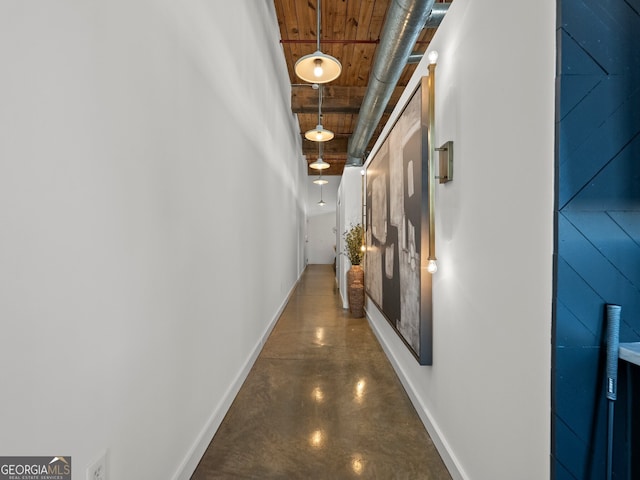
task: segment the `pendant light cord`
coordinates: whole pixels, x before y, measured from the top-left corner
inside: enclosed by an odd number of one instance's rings
[[[321,125],[322,123],[321,109],[323,97],[323,86],[321,83],[319,86],[319,97],[318,116],[318,124]]]
[[[320,51],[320,26],[321,6],[321,0],[317,0],[317,51]]]

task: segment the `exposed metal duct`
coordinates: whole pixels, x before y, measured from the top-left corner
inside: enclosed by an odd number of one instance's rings
[[[413,53],[411,54],[410,54],[407,60],[407,64],[416,64],[420,62],[423,56],[423,54],[421,53]]]
[[[451,4],[452,3],[435,3],[432,8],[430,16],[427,19],[424,28],[436,28],[440,25]]]
[[[451,3],[435,3],[429,16],[424,27],[425,28],[437,28],[440,24],[444,18],[445,14],[447,13]],[[424,54],[415,52],[410,54],[407,60],[407,64],[416,64],[420,62]]]
[[[380,39],[380,42],[371,71],[368,85],[353,134],[349,138],[346,164],[359,166],[363,164],[363,159],[367,145],[371,138],[381,118],[395,88],[415,44],[423,28],[427,27],[427,20],[432,16],[440,22],[448,7],[448,3],[446,8],[438,8],[433,16],[434,0],[393,0],[389,8]]]

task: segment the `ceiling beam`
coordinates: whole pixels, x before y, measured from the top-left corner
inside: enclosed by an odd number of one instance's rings
[[[324,143],[323,148],[323,157],[326,155],[346,155],[348,144],[348,137],[345,136],[341,137],[336,137],[332,140]],[[303,140],[302,150],[304,155],[317,155],[319,150],[318,143],[304,139]]]
[[[343,86],[332,85],[323,87],[322,113],[335,113],[358,114],[367,87]],[[317,89],[310,88],[308,84],[300,85],[297,84],[292,86],[292,94],[291,103],[293,112],[303,114],[312,114],[318,112],[318,107],[319,93]],[[386,108],[384,113],[391,113],[404,89],[404,87],[396,87]]]

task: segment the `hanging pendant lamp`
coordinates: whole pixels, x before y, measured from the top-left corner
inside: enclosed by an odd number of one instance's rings
[[[320,200],[318,203],[319,207],[320,205],[321,207],[326,205],[327,204],[323,201],[322,194],[322,186],[320,186],[321,199]]]
[[[317,27],[316,31],[317,39],[317,48],[316,52],[301,57],[296,63],[294,69],[298,77],[310,83],[326,83],[336,79],[340,75],[342,68],[341,63],[334,57],[324,53],[320,50],[320,27],[321,5],[321,0],[317,0]]]
[[[309,130],[305,134],[305,138],[311,141],[322,142],[330,140],[334,138],[334,133],[331,131],[323,128],[322,124],[318,124],[315,129]]]
[[[323,144],[319,142],[318,146],[319,150],[319,155],[316,161],[310,164],[309,167],[313,169],[320,170],[322,170],[330,168],[330,164],[326,162],[322,159],[322,148]]]
[[[313,184],[322,185],[320,186],[325,185],[329,183],[327,180],[322,178],[322,171],[320,171],[320,174],[318,178],[319,179],[313,180]]]
[[[315,129],[312,129],[305,132],[305,138],[308,140],[318,142],[324,142],[330,140],[334,138],[334,134],[332,131],[324,129],[322,122],[322,111],[321,113],[323,94],[323,87],[321,84],[319,87],[318,120],[318,124]]]
[[[320,156],[317,160],[309,165],[310,168],[318,170],[323,170],[329,168],[330,168],[330,164],[324,162],[322,158]]]

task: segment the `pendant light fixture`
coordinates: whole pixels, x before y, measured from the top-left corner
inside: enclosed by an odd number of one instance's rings
[[[313,183],[319,185],[324,185],[328,184],[328,182],[327,180],[322,178],[322,174],[320,170],[320,174],[319,177],[315,180],[313,180]]]
[[[322,194],[322,184],[320,187],[321,198],[319,202],[318,203],[319,207],[320,205],[321,207],[326,205],[327,204],[323,201]]]
[[[318,124],[315,129],[308,130],[305,134],[305,138],[308,140],[318,142],[324,142],[330,140],[334,138],[334,134],[332,131],[324,129],[322,123],[322,114],[321,110],[322,106],[323,88],[322,84],[319,87],[318,120]]]
[[[310,164],[309,167],[316,170],[322,170],[330,168],[330,164],[326,162],[323,161],[322,156],[322,149],[323,143],[319,142],[321,143],[318,143],[319,151],[319,155],[316,161]]]
[[[318,159],[314,162],[309,165],[310,168],[318,170],[323,170],[331,167],[330,166],[327,162],[324,162],[322,158],[318,156]]]
[[[336,79],[340,75],[342,68],[341,63],[333,56],[323,53],[320,49],[320,34],[321,0],[317,0],[316,11],[317,9],[317,27],[316,31],[317,39],[317,48],[316,52],[301,57],[296,63],[294,69],[298,77],[310,83],[326,83]]]

